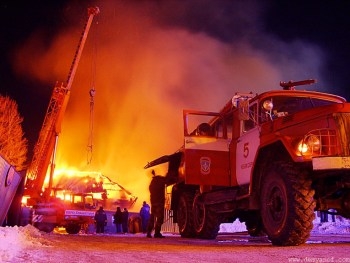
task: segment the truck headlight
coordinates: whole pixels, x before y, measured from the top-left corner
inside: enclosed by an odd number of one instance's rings
[[[298,150],[301,154],[302,155],[307,155],[317,153],[319,153],[321,148],[321,141],[319,137],[315,135],[309,135],[303,140],[299,142],[298,146]]]

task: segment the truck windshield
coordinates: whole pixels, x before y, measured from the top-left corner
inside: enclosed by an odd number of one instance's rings
[[[273,97],[269,100],[271,100],[273,104],[273,112],[274,114],[279,113],[284,113],[283,115],[291,114],[308,109],[317,107],[324,106],[337,103],[338,102],[308,97],[295,97],[279,96],[275,96],[277,97]]]

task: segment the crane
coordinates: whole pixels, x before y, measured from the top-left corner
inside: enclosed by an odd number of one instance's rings
[[[39,202],[47,201],[52,187],[52,179],[55,167],[55,160],[59,134],[61,131],[61,125],[70,96],[72,85],[84,47],[94,16],[99,13],[99,7],[88,7],[88,16],[71,65],[66,83],[56,84],[53,90],[40,133],[36,144],[34,148],[33,157],[26,172],[26,179],[24,192],[24,196],[30,197],[26,200],[29,206],[33,206]],[[47,192],[48,194],[42,192],[43,185],[48,171],[50,165],[50,171],[49,186]]]
[[[88,7],[88,16],[73,59],[66,82],[59,85],[57,81],[52,93],[50,100],[34,151],[32,160],[26,172],[26,178],[23,196],[27,197],[27,206],[33,207],[33,225],[39,229],[47,232],[51,232],[55,226],[65,225],[68,233],[77,233],[82,225],[87,223],[95,212],[89,211],[82,211],[79,218],[73,215],[69,221],[66,219],[71,215],[66,215],[67,209],[63,207],[59,202],[51,201],[52,183],[55,166],[55,160],[59,134],[60,134],[62,121],[66,110],[70,95],[73,82],[84,47],[94,16],[99,13],[99,7]],[[49,180],[49,186],[43,193],[43,187],[48,171],[50,165]],[[81,198],[85,198],[83,195]]]

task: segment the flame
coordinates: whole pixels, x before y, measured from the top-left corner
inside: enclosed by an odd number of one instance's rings
[[[95,201],[95,206],[104,206],[104,209],[115,210],[117,205],[130,209],[133,207],[137,199],[132,193],[119,184],[104,176],[101,172],[91,171],[80,171],[76,169],[56,169],[54,175],[52,184],[53,188],[52,195],[66,201],[72,201],[72,195],[79,193],[87,193],[92,194]],[[48,176],[47,174],[44,188],[48,187]]]

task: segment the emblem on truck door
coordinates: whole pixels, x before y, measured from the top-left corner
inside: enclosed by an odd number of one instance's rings
[[[200,158],[200,162],[201,174],[202,174],[206,175],[210,173],[210,169],[211,159],[208,157],[202,157]]]

